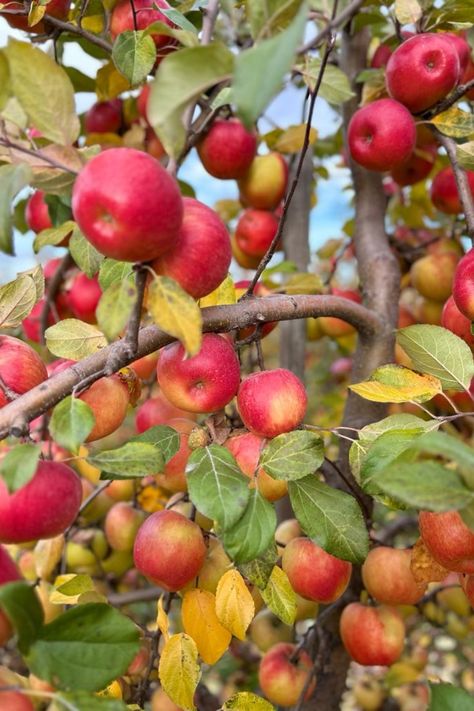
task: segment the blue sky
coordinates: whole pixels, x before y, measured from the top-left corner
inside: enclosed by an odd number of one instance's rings
[[[317,192],[318,202],[311,215],[311,244],[313,248],[322,244],[327,238],[340,236],[341,227],[351,214],[349,203],[351,193],[342,191],[348,183],[349,176],[347,170],[337,166],[338,161],[332,161],[329,167],[331,175],[329,180],[319,180]],[[211,206],[220,198],[238,198],[238,192],[234,181],[219,181],[207,174],[200,162],[194,150],[180,169],[179,177],[193,185],[199,199]],[[43,249],[38,256],[33,253],[32,246],[33,235],[15,235],[16,258],[1,254],[0,284],[15,277],[16,272],[30,267],[39,261],[43,262],[50,257],[59,255],[61,251],[57,248]],[[282,128],[301,122],[302,92],[292,87],[278,96],[267,109],[266,115]],[[340,119],[324,100],[317,99],[313,123],[321,138],[336,131]],[[67,48],[65,54],[65,64],[77,67],[90,76],[94,76],[100,63],[89,57],[75,44],[71,43]],[[0,19],[0,47],[7,45],[9,35],[21,39],[25,37],[23,33],[12,30],[3,19]],[[84,93],[77,95],[77,107],[79,112],[86,110],[96,100],[95,95]],[[266,130],[272,127],[262,119],[260,128]]]

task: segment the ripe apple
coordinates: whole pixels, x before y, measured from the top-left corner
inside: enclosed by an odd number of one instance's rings
[[[170,419],[167,424],[179,433],[180,439],[180,446],[178,451],[165,465],[163,471],[155,475],[155,480],[159,486],[173,493],[187,491],[187,482],[185,473],[187,462],[192,451],[189,445],[189,434],[195,428],[196,424],[193,420],[182,418]]]
[[[132,362],[129,366],[136,374],[141,380],[147,380],[154,374],[156,370],[156,366],[158,358],[158,351],[155,351],[137,360]]]
[[[311,658],[305,651],[300,651],[296,659],[291,659],[296,651],[296,645],[289,643],[280,642],[269,649],[262,658],[259,669],[259,684],[265,696],[274,704],[284,707],[291,707],[297,703],[303,691],[313,666]],[[316,686],[314,678],[309,685],[304,697],[306,701],[310,698]]]
[[[232,254],[234,258],[238,265],[245,269],[256,269],[260,262],[261,257],[252,257],[243,252],[240,248],[236,240],[235,235],[231,235],[231,244]]]
[[[250,280],[241,280],[234,284],[237,301],[244,294],[250,284]],[[261,282],[257,282],[253,294],[257,297],[264,297],[270,295],[271,291]],[[255,326],[250,326],[238,330],[237,336],[238,340],[242,340],[251,336],[255,331],[257,327]],[[277,327],[278,323],[276,322],[269,322],[262,325],[260,332],[262,339]]]
[[[38,233],[53,226],[49,213],[49,209],[44,197],[44,192],[40,190],[36,190],[27,201],[25,209],[25,220],[29,229],[37,233]]]
[[[6,711],[35,711],[35,707],[33,703],[27,695],[18,691],[0,691],[0,708]],[[18,682],[14,683],[13,679],[5,678],[3,671],[0,674],[0,687],[19,686]]]
[[[454,277],[452,294],[456,305],[463,315],[471,321],[474,321],[474,249],[470,249],[466,254],[458,263]]]
[[[87,239],[104,255],[122,261],[148,261],[156,258],[174,245],[178,237],[183,215],[183,204],[177,183],[156,160],[142,151],[131,148],[112,148],[93,157],[82,170],[74,184],[72,200],[73,215]],[[126,7],[130,9],[130,4],[125,0]]]
[[[104,493],[108,497],[116,501],[129,501],[133,498],[136,489],[135,484],[137,480],[135,479],[118,479],[110,482]],[[95,467],[91,468],[97,471]],[[99,479],[100,477],[100,469],[99,471]]]
[[[95,424],[91,432],[87,437],[86,442],[96,441],[110,434],[119,428],[125,418],[130,400],[130,391],[126,379],[119,374],[100,378],[79,395],[79,399],[89,405],[95,417]]]
[[[46,380],[48,375],[45,365],[37,353],[29,345],[14,337],[0,334],[0,408],[7,404],[11,399],[10,393],[17,395],[21,395]]]
[[[197,150],[202,163],[207,172],[214,177],[221,179],[242,179],[249,169],[255,157],[257,146],[256,132],[247,130],[240,120],[235,118],[225,119],[217,118],[212,124],[209,130],[197,145]]]
[[[137,98],[136,103],[137,108],[139,116],[144,119],[145,122],[148,123],[147,112],[147,104],[151,89],[151,84],[147,82],[142,88]]]
[[[14,581],[21,580],[21,576],[15,564],[4,547],[0,545],[0,586]],[[12,635],[13,631],[10,621],[4,612],[0,610],[0,647],[6,644]]]
[[[462,588],[472,608],[474,608],[474,575],[461,575],[459,576]]]
[[[426,146],[422,148],[416,148],[412,155],[408,160],[391,171],[391,177],[398,185],[403,186],[413,185],[421,181],[426,179],[429,175],[435,163],[437,155],[437,146]]]
[[[447,37],[453,44],[459,57],[461,76],[465,73],[471,59],[471,49],[468,43],[464,37],[458,34],[447,32],[443,33],[443,37]]]
[[[470,59],[465,70],[460,83],[465,84],[472,80],[474,77],[474,62]],[[466,98],[472,101],[474,98],[474,89],[470,89],[465,95]]]
[[[46,460],[39,462],[33,478],[24,486],[10,494],[4,481],[0,478],[0,541],[4,543],[18,543],[45,538],[52,538],[63,532],[76,518],[81,502],[82,492],[80,479],[72,469],[63,463]]]
[[[144,521],[145,515],[143,512],[135,508],[132,504],[123,501],[114,504],[107,513],[104,524],[104,530],[109,544],[114,550],[121,551],[132,551],[137,531]]]
[[[355,333],[355,327],[340,318],[336,318],[336,316],[320,316],[317,320],[320,329],[325,336],[329,336],[331,338],[341,338],[341,336],[347,336],[352,333]],[[335,285],[331,290],[331,294],[334,296],[340,296],[351,301],[355,301],[356,304],[360,304],[362,300],[361,295],[353,289],[340,289]]]
[[[216,289],[227,276],[232,257],[229,234],[223,222],[217,213],[206,205],[192,198],[184,198],[182,202],[184,208],[183,221],[175,243],[166,253],[154,261],[151,266],[157,274],[169,276],[177,281],[187,293],[198,299],[207,295]]]
[[[370,65],[371,68],[381,68],[385,67],[392,53],[390,46],[382,42],[377,48],[374,53],[371,60]]]
[[[301,537],[303,533],[300,525],[296,518],[290,518],[280,523],[275,530],[275,540],[277,544],[277,548],[279,555],[282,555],[285,547],[293,538]]]
[[[86,133],[119,133],[122,126],[122,109],[123,101],[119,98],[110,100],[97,102],[86,112],[84,119],[84,126]]]
[[[5,14],[0,11],[0,15],[4,18],[11,27],[33,34],[42,34],[48,31],[51,27],[46,20],[42,20],[31,26],[28,25],[28,15],[21,15]],[[70,6],[72,0],[50,0],[47,5],[47,14],[62,20],[67,20]],[[13,1],[8,3],[6,7],[10,10],[24,10],[24,6],[22,2]]]
[[[451,167],[449,166],[439,171],[433,179],[430,191],[431,200],[437,209],[447,214],[458,214],[463,212],[454,173]],[[466,171],[471,194],[474,195],[474,171]]]
[[[349,124],[347,138],[352,158],[358,163],[369,170],[385,172],[396,168],[408,160],[414,151],[416,142],[416,129],[414,120],[409,111],[400,103],[391,98],[377,100],[357,110],[354,114]]]
[[[280,153],[272,152],[265,155],[255,157],[246,175],[238,181],[241,199],[244,205],[263,210],[272,210],[278,207],[286,192],[288,177],[288,165]]]
[[[414,113],[419,113],[432,106],[449,94],[459,81],[461,69],[457,49],[451,39],[442,33],[422,33],[414,36],[403,42],[393,53],[389,59],[386,69],[386,83],[388,92],[392,98],[400,102]],[[411,81],[406,81],[409,75]]]
[[[443,308],[441,319],[441,325],[463,339],[471,348],[474,347],[474,336],[471,332],[471,321],[462,314],[455,302],[453,296],[450,296]]]
[[[293,641],[294,637],[294,633],[292,628],[284,623],[268,609],[264,609],[258,613],[252,621],[248,631],[251,640],[258,648],[262,652],[266,652],[275,645],[279,643],[289,643]]]
[[[397,549],[385,546],[379,546],[370,551],[362,567],[362,576],[364,585],[371,596],[378,602],[393,605],[403,604],[408,605],[414,605],[422,598],[427,587],[427,583],[418,583],[413,576],[410,566],[412,553],[410,549]]]
[[[417,260],[412,266],[410,272],[411,282],[414,287],[420,294],[426,298],[434,301],[443,302],[450,296],[458,258],[453,252],[445,252],[441,253],[429,254]]]
[[[166,10],[171,9],[166,0],[156,0],[152,3],[147,0],[134,0],[133,7],[135,11],[136,27],[137,30],[144,30],[149,26],[155,22],[159,22],[163,23],[169,27],[174,27],[173,23],[158,9],[161,8]],[[125,31],[135,31],[135,25],[134,15],[131,3],[127,0],[121,0],[115,5],[112,11],[110,23],[110,33],[113,41],[119,34]],[[166,46],[172,46],[174,42],[173,38],[162,34],[152,33],[152,37],[158,50],[162,53]]]
[[[87,323],[96,323],[96,319],[95,312],[101,296],[102,292],[97,276],[90,278],[85,274],[81,272],[74,278],[67,296],[67,302],[70,309],[75,317]]]
[[[419,526],[422,539],[434,559],[444,567],[450,570],[462,573],[474,574],[474,532],[465,524],[457,511],[449,511],[440,513],[420,512],[419,517]]]
[[[156,396],[148,399],[137,408],[135,419],[136,432],[141,433],[154,426],[161,425],[167,425],[172,420],[178,418],[182,418],[193,419],[194,417],[191,413],[176,407],[170,402],[167,399],[161,391]]]
[[[161,349],[157,367],[158,384],[166,397],[172,404],[184,410],[203,413],[214,412],[221,409],[230,402],[237,393],[240,382],[240,368],[238,358],[228,340],[220,335],[208,333],[203,336],[202,345],[198,354],[186,360],[183,346],[177,341]]]
[[[268,501],[275,501],[287,494],[288,490],[287,482],[275,479],[266,473],[262,467],[258,467],[258,463],[261,452],[265,445],[264,439],[251,433],[246,433],[228,438],[224,445],[233,455],[240,469],[250,479],[249,488],[256,488]]]
[[[236,241],[241,251],[248,255],[258,257],[263,257],[270,246],[278,230],[279,221],[272,212],[265,210],[247,209],[240,217],[236,227],[235,236]]]
[[[300,425],[305,415],[307,406],[307,395],[303,384],[291,371],[282,368],[254,373],[244,379],[239,389],[237,397],[237,405],[240,416],[245,426],[255,435],[271,438],[294,429]]]
[[[359,664],[371,666],[376,665],[389,666],[400,658],[404,647],[405,627],[401,614],[395,607],[383,605],[376,607],[371,607],[355,602],[345,606],[340,619],[340,632],[343,643],[350,657]]]
[[[308,538],[299,537],[290,540],[283,551],[282,560],[282,567],[296,593],[307,599],[326,604],[333,602],[341,596],[348,586],[352,571],[351,563],[340,559],[328,553]]]
[[[182,515],[169,510],[163,510],[152,514],[141,526],[136,536],[133,555],[136,568],[156,584],[169,591],[178,591],[197,576],[206,556],[206,546],[199,526]]]
[[[166,154],[165,148],[164,147],[157,135],[151,126],[147,126],[145,132],[145,149],[148,154],[156,159],[160,161]]]
[[[208,544],[207,555],[197,577],[190,582],[185,589],[191,589],[195,587],[215,594],[220,578],[232,567],[232,563],[219,540],[215,538],[210,538]]]

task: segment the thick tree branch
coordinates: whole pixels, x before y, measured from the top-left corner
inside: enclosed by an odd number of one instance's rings
[[[0,440],[9,435],[20,436],[28,433],[28,422],[49,409],[63,399],[86,380],[89,385],[103,375],[114,372],[127,365],[133,360],[148,354],[175,340],[155,326],[140,329],[136,356],[132,357],[126,343],[119,341],[99,351],[49,379],[0,409]],[[204,332],[225,332],[264,322],[296,319],[323,315],[340,317],[352,324],[366,338],[378,331],[385,333],[385,326],[381,320],[364,307],[341,297],[302,295],[296,296],[274,295],[263,298],[251,298],[234,305],[210,307],[202,310]]]
[[[458,190],[460,200],[464,213],[469,237],[474,241],[474,201],[471,192],[466,172],[460,166],[457,158],[456,143],[453,139],[443,134],[434,128],[435,135],[442,146],[445,148],[453,170]]]

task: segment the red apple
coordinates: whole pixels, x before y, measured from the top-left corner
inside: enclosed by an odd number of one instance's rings
[[[137,109],[140,116],[142,118],[148,123],[147,114],[147,104],[151,89],[151,83],[146,83],[142,88],[137,98]]]
[[[189,434],[195,428],[196,424],[193,420],[182,418],[170,419],[167,424],[178,432],[180,437],[180,446],[178,451],[165,465],[163,471],[155,475],[155,479],[159,486],[173,493],[182,492],[187,491],[187,482],[185,473],[187,462],[192,451],[189,446]]]
[[[135,30],[135,25],[133,9],[134,9],[136,18],[136,29],[140,31],[145,29],[155,22],[160,22],[165,24],[169,27],[174,27],[173,23],[161,12],[159,8],[167,10],[171,9],[170,5],[164,0],[134,0],[133,8],[129,0],[121,0],[113,7],[110,23],[110,34],[114,41],[121,32]],[[172,37],[162,34],[152,33],[152,37],[158,50],[162,51],[167,46],[173,46],[175,43]]]
[[[470,605],[474,608],[474,575],[461,575],[459,576],[462,588],[465,594],[469,601]]]
[[[280,642],[267,651],[260,662],[259,673],[259,683],[263,693],[272,703],[284,707],[290,707],[296,705],[304,689],[309,675],[313,666],[312,660],[305,651],[296,652],[296,645],[289,643]],[[310,698],[316,686],[316,681],[312,680],[308,687],[304,696],[306,701]]]
[[[241,200],[244,205],[263,210],[271,210],[276,209],[286,193],[288,178],[288,165],[280,153],[272,152],[265,155],[255,157],[247,173],[238,183],[240,191]]]
[[[251,283],[250,280],[241,280],[234,284],[237,300],[241,298]],[[270,295],[271,291],[261,282],[257,282],[253,293],[255,297],[264,297]],[[256,326],[250,326],[239,330],[238,331],[237,336],[238,340],[242,340],[248,338],[253,334],[254,334],[257,328]],[[263,338],[276,328],[278,324],[277,322],[269,322],[262,325],[260,330],[261,338]]]
[[[251,480],[249,484],[250,488],[257,488],[262,495],[270,501],[275,501],[286,495],[288,489],[287,482],[275,479],[266,473],[262,467],[258,467],[258,463],[261,452],[265,445],[265,440],[251,433],[245,433],[227,439],[224,445],[233,455],[241,471]]]
[[[0,335],[0,407],[6,405],[11,399],[10,392],[19,395],[25,393],[45,380],[48,376],[45,365],[37,353],[28,345],[15,337]],[[6,392],[2,386],[6,386]]]
[[[474,62],[470,59],[465,70],[461,80],[461,84],[465,84],[471,81],[474,77]],[[472,101],[474,98],[474,88],[468,91],[465,95],[466,98]]]
[[[136,432],[141,433],[150,428],[157,425],[167,425],[172,419],[179,418],[192,418],[189,412],[176,407],[166,399],[161,391],[157,396],[148,399],[140,405],[136,412],[135,419]]]
[[[389,45],[382,43],[377,47],[374,53],[371,60],[370,65],[371,68],[381,68],[385,67],[392,53],[392,50]]]
[[[95,424],[91,432],[85,442],[93,442],[110,434],[119,428],[125,418],[134,384],[130,384],[120,373],[98,379],[78,397],[91,408],[95,418]]]
[[[232,254],[234,258],[238,265],[245,269],[256,269],[260,263],[261,257],[252,257],[243,252],[238,245],[234,234],[231,238],[231,244]]]
[[[157,160],[161,160],[166,154],[164,147],[157,135],[151,126],[147,126],[145,133],[145,149],[148,154],[153,157]]]
[[[462,314],[455,302],[453,296],[450,296],[443,308],[441,319],[441,325],[463,339],[470,347],[474,347],[474,336],[471,332],[471,321]]]
[[[345,591],[349,583],[352,571],[351,563],[340,559],[328,553],[308,538],[296,537],[287,543],[282,556],[282,566],[295,592],[306,599],[321,603],[328,604],[338,599]]]
[[[273,213],[266,210],[247,209],[240,217],[236,227],[235,236],[236,241],[241,251],[248,255],[258,257],[263,257],[270,246],[278,230],[279,222]]]
[[[10,26],[33,34],[42,34],[48,31],[51,27],[46,20],[42,20],[31,26],[28,25],[28,15],[14,15],[0,12],[0,16],[3,16]],[[67,20],[71,0],[50,0],[47,5],[46,13],[61,20]],[[24,10],[24,6],[22,2],[13,1],[4,6],[11,10]]]
[[[448,37],[441,33],[422,33],[414,36],[403,42],[393,53],[389,59],[386,69],[386,83],[389,95],[403,104],[413,113],[421,112],[437,103],[441,99],[445,98],[458,83],[460,76],[460,64],[457,49],[452,40]]]
[[[391,171],[391,176],[396,183],[401,186],[413,185],[427,178],[433,168],[437,155],[437,146],[426,146],[422,148],[416,148],[413,154],[406,162],[395,168]]]
[[[133,555],[136,568],[156,584],[168,591],[178,591],[197,576],[206,556],[206,548],[202,534],[198,525],[181,514],[168,510],[163,510],[152,514],[141,526],[136,536]]]
[[[454,277],[453,288],[453,297],[457,307],[463,315],[471,321],[474,321],[474,249],[471,249],[458,263]]]
[[[450,296],[458,258],[453,252],[443,252],[441,253],[430,253],[414,262],[410,271],[410,275],[411,283],[418,292],[427,299],[434,301],[443,302]]]
[[[121,261],[149,261],[159,256],[175,244],[178,236],[183,214],[182,200],[177,183],[155,159],[141,151],[130,148],[112,148],[93,157],[82,170],[74,185],[72,203],[74,217],[87,239],[104,255]]]
[[[347,139],[352,158],[366,169],[383,172],[395,169],[409,159],[415,149],[416,139],[416,129],[414,120],[409,111],[400,103],[391,99],[379,99],[357,110],[351,119],[348,129]]]
[[[35,304],[27,317],[22,322],[22,327],[25,334],[28,339],[37,343],[40,343],[40,322],[42,313],[45,303],[45,298],[43,297]],[[56,322],[52,311],[50,308],[47,318],[47,327],[52,325]]]
[[[307,397],[305,389],[301,381],[288,369],[279,369],[257,372],[244,379],[238,391],[237,404],[240,416],[245,426],[252,432],[257,435],[270,438],[292,430],[300,425],[306,413]]]
[[[157,377],[159,385],[167,399],[175,406],[187,411],[205,413],[218,411],[229,403],[237,393],[240,381],[240,368],[238,358],[228,340],[217,334],[204,334],[199,354],[185,360],[184,346],[177,342],[173,343],[161,350],[157,368]]]
[[[385,546],[379,546],[370,551],[362,567],[362,576],[364,585],[371,596],[378,602],[393,605],[403,604],[408,605],[414,605],[424,596],[427,584],[417,582],[413,576],[410,565],[412,553],[410,549],[397,549]]]
[[[33,703],[27,695],[18,691],[0,691],[0,709],[7,711],[35,711],[36,708]],[[7,678],[0,673],[0,687],[15,686],[13,679]]]
[[[81,502],[82,491],[80,479],[72,469],[63,463],[46,460],[39,462],[34,476],[27,484],[9,495],[5,482],[0,478],[0,541],[4,543],[18,543],[57,536],[73,523],[78,513]]]
[[[74,278],[67,296],[67,302],[70,309],[74,316],[88,323],[96,323],[96,317],[95,313],[102,293],[97,276],[90,278],[84,273],[80,273]]]
[[[437,173],[432,182],[430,193],[431,199],[436,208],[442,212],[449,214],[458,214],[463,212],[463,211],[453,170],[449,165]],[[474,171],[466,171],[471,194],[474,196]]]
[[[119,98],[110,100],[97,102],[86,112],[84,119],[84,126],[86,133],[119,133],[122,126],[122,107],[123,101]]]
[[[158,351],[155,351],[137,360],[130,363],[129,367],[132,368],[138,377],[143,380],[147,380],[154,374],[156,370],[156,366],[158,358]]]
[[[104,524],[104,530],[109,544],[114,550],[121,551],[132,551],[137,532],[144,520],[145,514],[141,511],[135,508],[129,503],[122,501],[113,505],[107,513]]]
[[[340,632],[343,643],[348,653],[354,661],[360,664],[369,666],[378,665],[389,666],[399,659],[402,653],[404,645],[405,627],[401,614],[396,608],[388,606],[371,607],[355,602],[346,606],[342,613],[340,621]]]
[[[210,129],[197,145],[197,150],[202,163],[208,173],[219,179],[242,179],[249,169],[255,157],[257,146],[256,132],[247,130],[240,120],[233,118],[226,120],[218,118],[212,124]]]
[[[446,32],[447,33],[443,33],[443,37],[447,37],[453,44],[455,48],[458,55],[460,65],[461,75],[463,75],[467,68],[471,59],[471,48],[466,39],[458,34]]]
[[[183,198],[184,209],[183,220],[176,242],[172,248],[152,263],[152,267],[157,274],[169,276],[177,281],[185,291],[197,299],[201,298],[215,290],[227,276],[232,257],[229,234],[223,222],[216,212],[204,204],[192,198]]]
[[[470,574],[474,574],[474,532],[465,524],[457,511],[450,511],[441,513],[419,512],[419,523],[420,533],[424,543],[435,560],[449,570]]]
[[[49,213],[49,209],[44,197],[44,191],[36,190],[27,201],[25,209],[25,220],[29,229],[30,229],[36,233],[38,233],[53,226]]]

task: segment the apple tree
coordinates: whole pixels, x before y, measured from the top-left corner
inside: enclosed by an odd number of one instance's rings
[[[1,4],[0,15],[10,35],[0,51],[0,249],[4,254],[0,292],[0,644],[0,708],[10,711],[242,710],[473,709],[472,647],[474,592],[474,466],[473,437],[474,205],[474,45],[472,0],[330,0],[29,0]],[[318,200],[330,192],[341,217],[338,238],[320,239]]]

